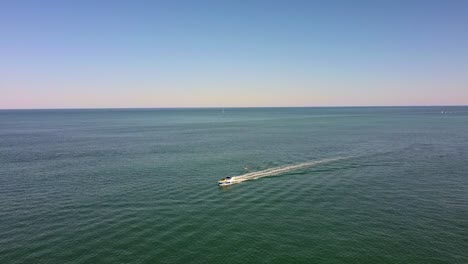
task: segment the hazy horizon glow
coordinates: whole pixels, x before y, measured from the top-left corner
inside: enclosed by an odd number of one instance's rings
[[[231,107],[280,106],[389,106],[412,105],[468,105],[468,1],[310,1],[254,1],[250,2],[222,1],[113,1],[109,2],[81,1],[11,1],[0,4],[0,109],[43,108]]]

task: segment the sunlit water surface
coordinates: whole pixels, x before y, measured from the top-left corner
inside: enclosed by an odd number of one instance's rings
[[[0,111],[0,263],[309,263],[468,263],[468,107],[397,107],[393,108],[304,108],[202,109],[54,110]],[[247,174],[246,180],[227,188],[219,188],[216,183],[220,178]]]

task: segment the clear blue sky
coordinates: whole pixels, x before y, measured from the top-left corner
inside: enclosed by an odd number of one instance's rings
[[[222,1],[30,1],[13,0],[0,2],[0,108],[146,107],[295,106],[381,105],[431,105],[468,104],[468,1]]]

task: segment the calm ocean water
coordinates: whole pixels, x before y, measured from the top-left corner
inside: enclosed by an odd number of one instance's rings
[[[285,108],[217,109],[52,110],[0,110],[0,263],[303,263],[468,263],[468,107],[395,107],[391,108]],[[215,183],[222,177],[243,174],[245,165],[252,172],[284,166],[294,166],[278,175],[246,181],[226,188],[219,188]]]

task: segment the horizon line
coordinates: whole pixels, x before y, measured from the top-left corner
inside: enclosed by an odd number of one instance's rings
[[[195,106],[179,107],[73,107],[41,108],[0,108],[0,111],[29,110],[135,110],[142,109],[140,110],[149,109],[202,109],[236,109],[267,108],[382,108],[389,107],[387,108],[408,107],[468,107],[468,104],[464,105],[460,105],[455,105],[362,105],[322,106],[209,106],[199,107]]]

